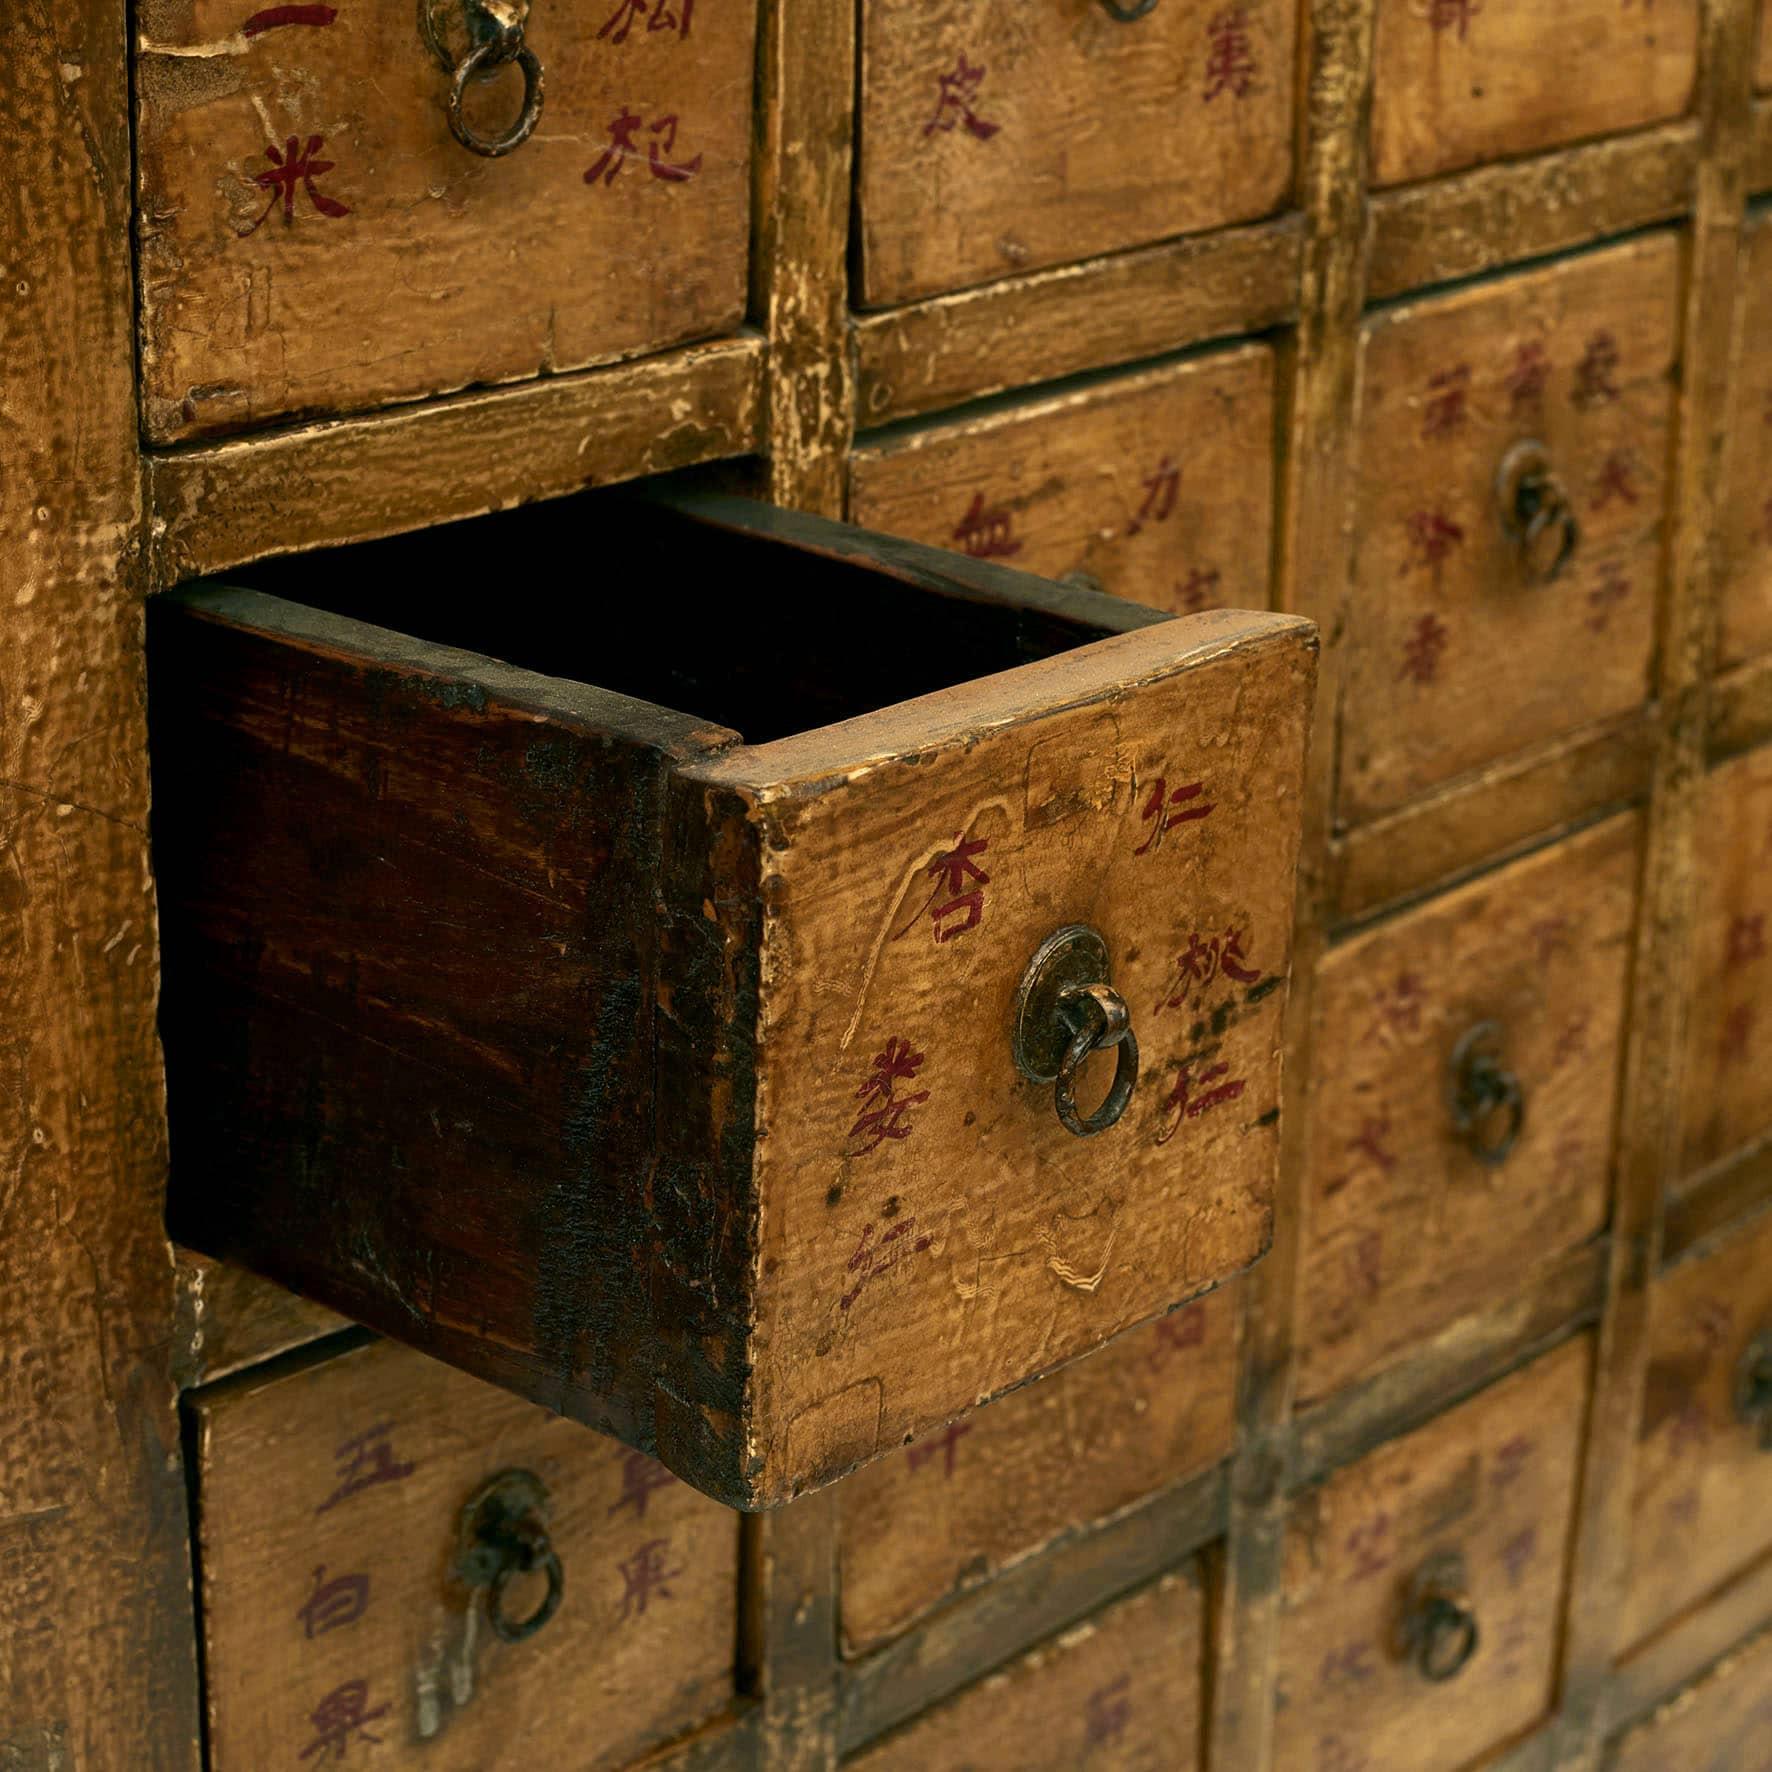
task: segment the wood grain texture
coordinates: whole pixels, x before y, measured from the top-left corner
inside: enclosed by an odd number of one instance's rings
[[[1772,649],[1772,216],[1761,214],[1744,235],[1742,272],[1745,310],[1741,325],[1741,350],[1731,381],[1732,412],[1719,564],[1722,579],[1718,663],[1727,666]]]
[[[1772,4],[1767,0],[1761,0],[1758,39],[1758,50],[1755,69],[1755,83],[1760,90],[1772,90]]]
[[[349,1320],[245,1269],[231,1264],[214,1261],[186,1249],[177,1251],[179,1298],[179,1345],[176,1357],[177,1377],[183,1389],[209,1382],[352,1327]]]
[[[1772,655],[1762,655],[1715,677],[1709,694],[1707,748],[1711,761],[1716,762],[1759,746],[1772,739]]]
[[[1340,808],[1351,821],[1381,813],[1454,776],[1642,702],[1647,690],[1661,577],[1679,285],[1679,244],[1665,234],[1445,298],[1402,305],[1369,322],[1363,339],[1354,625],[1343,703]],[[1551,585],[1526,582],[1499,520],[1495,477],[1510,447],[1532,437],[1544,444],[1577,512],[1582,537],[1572,562]],[[1565,661],[1579,651],[1584,669],[1572,682]]]
[[[1772,188],[1772,100],[1762,97],[1755,102],[1752,108],[1747,176],[1750,189],[1757,192]]]
[[[1198,1574],[1171,1574],[1022,1658],[850,1762],[858,1772],[906,1772],[937,1767],[957,1772],[1011,1765],[1029,1772],[1066,1772],[1085,1764],[1118,1772],[1196,1772],[1200,1762],[1202,1604]]]
[[[1692,100],[1699,33],[1697,0],[1656,7],[1620,6],[1616,0],[1567,0],[1554,8],[1505,0],[1381,1],[1372,114],[1374,184],[1384,186],[1459,170],[1480,161],[1524,154],[1566,142],[1637,127],[1682,115]]]
[[[7,143],[0,220],[5,295],[0,312],[0,804],[0,1458],[0,1757],[32,1772],[196,1772],[200,1751],[187,1544],[173,1377],[174,1273],[161,1222],[166,1126],[153,1016],[158,977],[148,851],[139,556],[141,510],[133,381],[126,14],[113,0],[0,8],[0,137]]]
[[[1605,1772],[1664,1772],[1677,1766],[1683,1772],[1752,1772],[1768,1764],[1767,1724],[1772,1721],[1772,1638],[1762,1636],[1719,1664],[1694,1687],[1670,1701],[1662,1710],[1618,1741],[1605,1761]]]
[[[1015,277],[889,310],[859,314],[853,322],[859,418],[871,427],[1021,386],[1146,358],[1238,331],[1260,331],[1293,318],[1302,230],[1296,214],[1218,231]]]
[[[373,1750],[351,1729],[341,1760],[362,1749],[383,1765],[471,1772],[520,1759],[577,1769],[614,1768],[714,1715],[732,1698],[740,1521],[635,1452],[407,1350],[381,1342],[302,1369],[243,1375],[194,1398],[210,1760],[215,1772],[250,1772],[296,1760],[328,1727],[318,1719],[329,1695],[361,1681]],[[547,1532],[565,1574],[561,1610],[527,1643],[505,1644],[492,1633],[486,1592],[456,1578],[462,1508],[487,1480],[509,1469],[533,1472],[548,1491]],[[514,1581],[503,1603],[510,1618],[528,1616],[546,1590],[537,1574]]]
[[[636,10],[619,0],[560,0],[532,16],[526,41],[546,69],[545,118],[531,139],[502,160],[477,157],[453,140],[444,111],[450,80],[425,48],[410,8],[327,8],[323,25],[253,26],[235,0],[148,0],[137,12],[144,421],[154,441],[187,438],[578,368],[733,330],[746,310],[755,4]],[[482,133],[497,134],[516,113],[520,77],[510,69],[469,94],[466,112]]]
[[[881,1460],[838,1487],[842,1524],[841,1594],[844,1650],[852,1656],[873,1648],[952,1595],[971,1589],[1061,1536],[1095,1524],[1170,1484],[1215,1465],[1229,1452],[1240,1318],[1237,1281],[1179,1311],[1140,1328],[1046,1379],[1012,1393],[932,1437]]]
[[[268,555],[373,539],[579,490],[747,453],[761,441],[764,345],[759,338],[744,338],[632,364],[256,437],[193,447],[149,457],[150,572],[156,587],[240,566]]]
[[[1291,187],[1296,14],[1283,0],[1255,0],[1231,10],[1212,0],[1170,0],[1133,24],[1118,23],[1093,0],[1059,0],[1038,7],[1002,8],[982,0],[866,0],[861,12],[861,82],[858,184],[862,302],[886,305],[1180,234],[1259,218],[1281,207]]]
[[[1612,1162],[1618,1072],[1640,860],[1640,821],[1624,816],[1391,920],[1333,949],[1319,970],[1319,1061],[1313,1076],[1311,1186],[1299,1383],[1300,1398],[1317,1399],[1548,1267],[1604,1224]],[[1459,1042],[1484,1023],[1496,1029],[1488,1048],[1518,1081],[1525,1104],[1519,1142],[1499,1168],[1479,1161],[1454,1123],[1450,1100],[1452,1055]],[[1501,1136],[1503,1114],[1479,1128],[1484,1140]]]
[[[1546,1714],[1552,1701],[1567,1539],[1573,1518],[1581,1422],[1593,1349],[1581,1337],[1415,1433],[1368,1456],[1294,1503],[1288,1546],[1281,1701],[1277,1723],[1277,1765],[1324,1772],[1341,1765],[1410,1766],[1414,1772],[1453,1772],[1526,1730]],[[1481,1638],[1469,1665],[1450,1684],[1430,1684],[1399,1651],[1398,1630],[1409,1584],[1429,1557],[1452,1552],[1462,1557]]]
[[[1113,594],[1176,614],[1217,607],[1266,608],[1271,599],[1273,354],[1266,346],[1250,346],[992,412],[902,433],[858,447],[851,460],[850,517],[865,527],[963,551],[1013,559],[1018,567],[1055,579],[1078,573]]]

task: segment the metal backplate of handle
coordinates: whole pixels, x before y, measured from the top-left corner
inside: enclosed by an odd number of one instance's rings
[[[519,1643],[535,1635],[556,1614],[563,1596],[563,1567],[547,1533],[548,1493],[538,1476],[528,1471],[513,1468],[490,1478],[465,1504],[460,1518],[454,1573],[467,1586],[488,1589],[488,1614],[494,1633],[506,1643]],[[516,1576],[541,1572],[547,1581],[545,1595],[529,1615],[513,1620],[505,1609],[505,1592]]]
[[[1423,1678],[1433,1683],[1444,1683],[1456,1677],[1469,1664],[1480,1646],[1481,1633],[1469,1591],[1464,1560],[1457,1552],[1447,1552],[1431,1558],[1416,1574],[1406,1594],[1398,1643],[1404,1658],[1412,1661]]]
[[[1518,1077],[1500,1063],[1501,1024],[1486,1020],[1467,1031],[1455,1046],[1449,1063],[1448,1100],[1453,1128],[1474,1157],[1487,1166],[1500,1166],[1511,1155],[1524,1128],[1525,1110],[1524,1092]]]
[[[1124,24],[1134,23],[1149,15],[1155,8],[1158,0],[1101,0],[1102,6],[1114,20]]]
[[[477,155],[493,159],[509,153],[528,139],[540,118],[545,80],[540,62],[523,38],[529,15],[529,0],[418,0],[420,34],[445,72],[452,76],[446,111],[451,132],[461,145]],[[521,71],[524,97],[515,120],[502,135],[482,136],[467,120],[463,106],[468,85],[489,80],[511,63]],[[458,13],[466,45],[459,56],[453,52],[439,23],[439,14]]]
[[[1737,1416],[1745,1424],[1756,1430],[1761,1451],[1772,1451],[1772,1326],[1761,1330],[1748,1345],[1737,1368],[1735,1398]]]
[[[1118,1123],[1130,1103],[1139,1073],[1139,1048],[1125,1000],[1112,988],[1105,938],[1087,925],[1075,924],[1059,929],[1039,946],[1017,990],[1012,1045],[1014,1060],[1020,1073],[1036,1083],[1055,1083],[1055,1106],[1062,1125],[1077,1137],[1093,1137]],[[1094,1052],[1112,1048],[1116,1053],[1115,1075],[1107,1097],[1089,1117],[1080,1116],[1074,1091],[1082,1067]]]
[[[1516,555],[1522,576],[1531,584],[1550,584],[1561,575],[1580,545],[1580,525],[1567,492],[1551,465],[1548,449],[1538,441],[1528,440],[1515,444],[1503,458],[1497,473],[1496,494],[1502,528]]]

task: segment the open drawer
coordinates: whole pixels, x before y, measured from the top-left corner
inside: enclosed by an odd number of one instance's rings
[[[254,570],[255,589],[200,584],[158,599],[151,616],[153,752],[176,1237],[241,1262],[413,1346],[628,1441],[729,1505],[765,1507],[838,1476],[1248,1267],[1268,1245],[1277,1148],[1279,1056],[1315,631],[1298,619],[1223,610],[1180,620],[993,566],[720,496],[581,500]]]

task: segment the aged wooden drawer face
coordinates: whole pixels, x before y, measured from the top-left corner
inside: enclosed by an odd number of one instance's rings
[[[1638,819],[1627,814],[1410,912],[1335,949],[1322,966],[1313,1107],[1312,1206],[1307,1256],[1301,1390],[1317,1397],[1468,1312],[1525,1288],[1534,1266],[1578,1244],[1603,1226],[1612,1153],[1619,1052],[1638,872]]]
[[[1290,618],[1214,612],[1170,623],[1128,604],[845,528],[719,499],[552,508],[265,572],[305,602],[212,587],[164,601],[156,616],[155,747],[177,1234],[194,1248],[240,1260],[387,1332],[630,1440],[724,1501],[761,1506],[838,1475],[1231,1276],[1267,1246],[1276,1150],[1278,1061],[1314,631]],[[1017,1073],[1015,1028],[1081,1054],[1119,1024],[1112,995],[1061,1012],[1016,991],[1048,937],[1091,926],[1135,1037],[1089,1057],[1072,1112],[1119,1119],[1089,1139],[1065,1129],[1054,1087]],[[594,594],[502,595],[513,558],[567,558],[596,523]]]
[[[1759,50],[1756,74],[1756,84],[1763,90],[1772,89],[1772,0],[1762,0],[1760,25]]]
[[[857,1654],[901,1630],[937,1602],[994,1574],[1068,1530],[1099,1520],[1188,1475],[1209,1469],[1229,1452],[1232,1437],[1241,1287],[1234,1282],[1176,1312],[1127,1333],[1108,1347],[857,1473],[842,1486],[841,1599],[845,1648]]]
[[[1651,1345],[1636,1466],[1631,1571],[1624,1642],[1636,1643],[1703,1597],[1772,1544],[1772,1417],[1766,1400],[1772,1395],[1772,1221],[1764,1218],[1658,1278],[1652,1298]]]
[[[1748,230],[1745,252],[1746,305],[1738,366],[1732,389],[1734,408],[1730,434],[1722,558],[1723,589],[1719,650],[1721,663],[1732,664],[1772,647],[1772,212],[1762,212]]]
[[[466,1772],[509,1763],[617,1767],[716,1714],[733,1696],[737,1640],[738,1520],[638,1453],[392,1344],[378,1343],[298,1371],[243,1376],[195,1394],[205,1666],[212,1772],[371,1759],[376,1766]],[[544,1510],[516,1516],[527,1527],[540,1519],[562,1583],[558,1609],[525,1641],[501,1641],[488,1587],[463,1578],[503,1567],[494,1551],[481,1572],[463,1563],[462,1515],[489,1481],[511,1471],[540,1482]],[[541,1570],[509,1576],[497,1602],[496,1620],[518,1631],[544,1605],[549,1583]],[[532,1500],[526,1485],[509,1483],[500,1494]]]
[[[1412,1772],[1452,1772],[1535,1723],[1550,1704],[1589,1373],[1586,1339],[1571,1343],[1423,1428],[1366,1456],[1296,1504],[1287,1547],[1276,1765],[1326,1772],[1342,1767],[1410,1767]]]
[[[531,138],[504,158],[483,159],[454,140],[446,113],[451,80],[421,40],[414,6],[345,1],[254,9],[253,0],[145,0],[137,12],[144,410],[149,436],[162,441],[573,368],[724,331],[742,318],[746,300],[755,0],[699,7],[694,0],[548,0],[532,9],[526,40],[546,75],[546,116]],[[496,136],[520,111],[523,77],[513,65],[465,95],[466,122]],[[431,0],[441,21],[460,18],[454,0]]]
[[[923,428],[858,450],[852,463],[851,515],[858,524],[1059,578],[1078,572],[1113,594],[1177,614],[1212,607],[1266,608],[1270,600],[1273,424],[1273,352],[1254,345],[982,417]]]
[[[1102,0],[1055,0],[1035,6],[1004,6],[981,0],[932,7],[919,0],[863,0],[859,184],[863,295],[868,304],[888,304],[1183,233],[1255,218],[1281,207],[1291,183],[1296,8],[1284,0],[1166,0],[1135,22],[1118,23]]]
[[[1379,0],[1373,116],[1373,176],[1379,185],[1404,182],[1679,116],[1689,105],[1695,76],[1698,27],[1697,0],[1642,5],[1620,0],[1560,0],[1554,7],[1513,0]]]
[[[1370,817],[1502,756],[1636,706],[1646,696],[1661,559],[1679,263],[1676,241],[1664,235],[1445,297],[1400,306],[1370,321],[1363,340],[1356,570],[1342,737],[1341,806],[1350,819]]]
[[[1013,1766],[1026,1772],[1068,1772],[1082,1765],[1114,1772],[1194,1772],[1198,1766],[1202,1676],[1202,1605],[1197,1572],[1191,1566],[1110,1607],[846,1763],[858,1772],[902,1772]]]
[[[1688,1017],[1688,1045],[1683,1077],[1683,1169],[1687,1174],[1729,1154],[1772,1125],[1772,944],[1772,747],[1762,747],[1717,766],[1701,786],[1704,802],[1699,834],[1699,901],[1694,982]]]
[[[1762,1638],[1722,1663],[1695,1686],[1669,1702],[1658,1714],[1625,1735],[1604,1764],[1604,1772],[1761,1772],[1768,1764],[1768,1733],[1772,1728],[1772,1639]]]

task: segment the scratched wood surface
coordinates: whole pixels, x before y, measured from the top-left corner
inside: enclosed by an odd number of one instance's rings
[[[840,1577],[844,1650],[853,1656],[874,1647],[949,1596],[977,1586],[1065,1533],[1106,1518],[1161,1488],[1211,1467],[1229,1452],[1240,1323],[1240,1284],[1236,1282],[1117,1339],[1107,1347],[856,1474],[838,1487],[842,1524]]]
[[[214,1772],[252,1772],[308,1757],[467,1772],[521,1760],[576,1769],[616,1767],[715,1714],[733,1695],[740,1521],[638,1453],[406,1349],[380,1342],[307,1367],[247,1374],[193,1395],[210,1760]],[[486,1481],[510,1469],[534,1473],[548,1493],[547,1533],[563,1569],[561,1608],[528,1642],[504,1643],[493,1633],[486,1591],[457,1579],[461,1511]],[[547,1591],[540,1574],[514,1579],[502,1603],[509,1618],[527,1617]]]
[[[1338,1772],[1357,1766],[1452,1772],[1530,1728],[1552,1704],[1567,1542],[1575,1504],[1577,1459],[1591,1357],[1588,1339],[1580,1337],[1416,1432],[1373,1453],[1294,1502],[1288,1535],[1275,1764],[1289,1772]],[[1410,1583],[1432,1556],[1460,1556],[1480,1636],[1468,1665],[1449,1683],[1432,1684],[1401,1654],[1400,1629]]]
[[[1296,8],[1275,0],[1225,7],[1216,0],[1168,0],[1134,23],[1117,22],[1096,0],[1055,0],[1036,6],[1004,7],[987,0],[866,0],[861,12],[861,95],[858,140],[861,296],[866,305],[885,305],[1269,213],[1283,205],[1292,177]]]
[[[1372,115],[1373,183],[1384,187],[1589,137],[1627,130],[1682,114],[1690,104],[1696,68],[1698,0],[1565,0],[1551,8],[1525,0],[1381,0]]]
[[[755,3],[698,8],[688,0],[563,0],[534,12],[527,41],[545,68],[545,112],[533,137],[503,159],[483,159],[456,143],[444,113],[449,79],[421,41],[413,9],[334,0],[324,5],[254,7],[253,0],[148,0],[136,12],[144,417],[150,438],[164,442],[564,370],[731,330],[746,307]],[[497,133],[517,111],[520,76],[511,68],[469,95],[466,112],[481,133]]]
[[[1764,1772],[1772,1763],[1772,1637],[1762,1635],[1711,1669],[1692,1687],[1678,1695],[1616,1742],[1604,1763],[1604,1772],[1737,1772]]]
[[[1640,824],[1627,815],[1557,845],[1333,948],[1318,973],[1319,1059],[1312,1082],[1311,1200],[1305,1262],[1300,1397],[1318,1398],[1489,1300],[1526,1289],[1547,1264],[1600,1229],[1606,1217],[1626,981],[1633,939]],[[1451,1063],[1457,1043],[1485,1023],[1495,1030],[1485,1046],[1518,1082],[1524,1106],[1519,1141],[1499,1167],[1483,1163],[1453,1120]],[[1479,1125],[1476,1137],[1489,1144],[1505,1135],[1505,1110]]]
[[[1113,594],[1178,614],[1219,607],[1266,608],[1270,601],[1274,353],[1256,345],[969,419],[937,424],[857,448],[851,460],[851,520],[867,527],[1014,564],[1049,578],[1079,573]]]
[[[1646,696],[1660,583],[1679,278],[1679,242],[1667,234],[1443,297],[1399,305],[1368,321],[1363,340],[1351,649],[1342,696],[1341,810],[1351,821],[1371,817],[1461,773],[1595,719],[1624,712]],[[1555,583],[1530,583],[1500,525],[1496,476],[1511,447],[1531,438],[1542,443],[1575,508],[1581,534],[1574,556]]]
[[[1160,1580],[1023,1657],[846,1764],[861,1772],[983,1772],[1012,1765],[1020,1772],[1066,1772],[1083,1765],[1111,1772],[1194,1772],[1199,1765],[1199,1722],[1202,1706],[1202,1599],[1199,1573],[1193,1568]]]
[[[1633,1647],[1772,1546],[1772,1454],[1761,1448],[1757,1428],[1736,1415],[1736,1385],[1747,1346],[1772,1323],[1772,1222],[1763,1214],[1659,1276],[1650,1298],[1649,1351],[1632,1488],[1629,1577],[1620,1646]]]
[[[1772,214],[1762,211],[1744,239],[1744,313],[1739,357],[1732,383],[1734,412],[1730,432],[1720,569],[1722,580],[1718,663],[1728,666],[1772,648]]]

